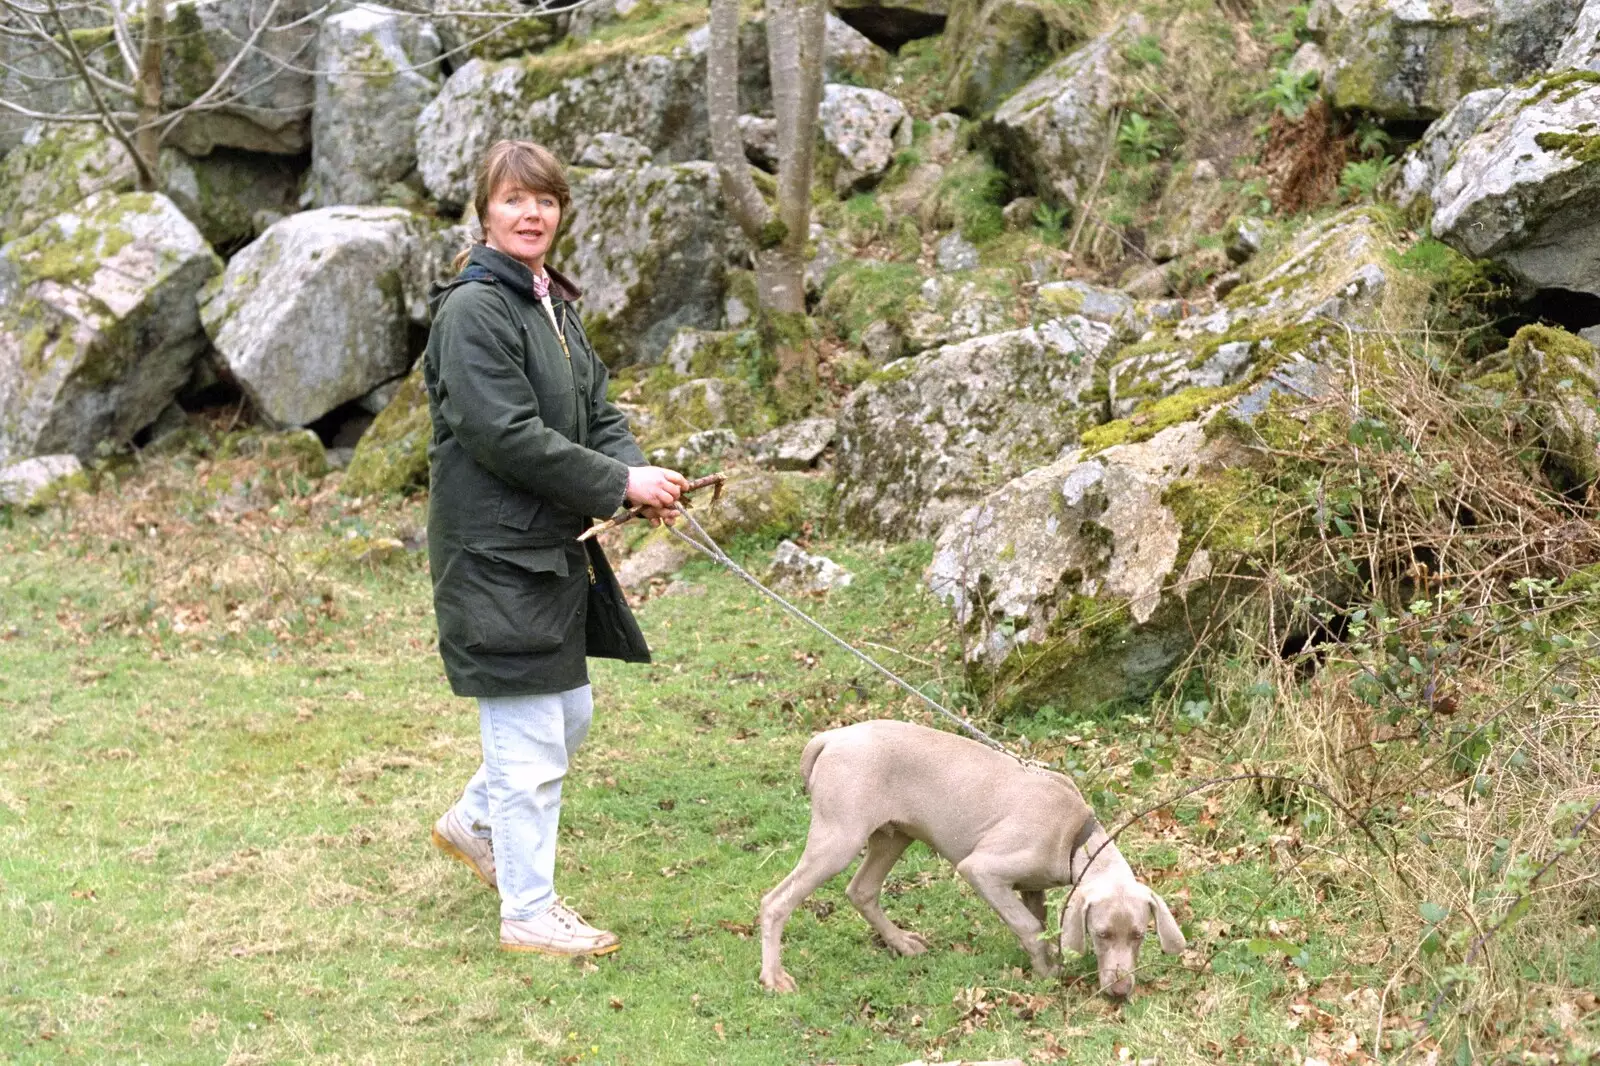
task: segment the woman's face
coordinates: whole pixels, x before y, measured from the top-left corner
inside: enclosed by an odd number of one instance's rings
[[[534,193],[518,185],[507,183],[496,189],[489,199],[487,217],[483,220],[486,244],[518,260],[536,272],[541,269],[560,222],[560,206],[556,197],[549,193]]]

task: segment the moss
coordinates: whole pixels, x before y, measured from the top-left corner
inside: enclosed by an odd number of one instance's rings
[[[1520,105],[1525,108],[1552,97],[1555,103],[1562,103],[1593,85],[1600,85],[1600,72],[1583,69],[1572,69],[1549,75],[1536,75],[1524,80],[1518,87],[1524,89],[1537,88],[1535,92]]]
[[[1239,391],[1237,386],[1190,388],[1160,399],[1143,403],[1128,417],[1094,427],[1083,434],[1081,442],[1086,454],[1093,454],[1117,445],[1145,441],[1171,426],[1195,420],[1204,412]]]
[[[682,44],[690,31],[706,21],[706,8],[691,4],[674,4],[652,10],[652,17],[644,20],[629,20],[604,27],[582,43],[570,37],[543,53],[525,56],[517,61],[524,73],[520,88],[523,98],[531,102],[551,95],[564,82],[581,76],[605,64],[637,56],[668,54]]]
[[[1576,133],[1559,133],[1546,131],[1535,135],[1535,144],[1546,152],[1559,153],[1580,163],[1600,162],[1600,135],[1591,135]]]
[[[937,208],[936,217],[940,224],[957,228],[965,239],[976,245],[981,245],[1002,235],[1006,231],[1002,209],[1010,198],[1010,180],[1006,172],[994,166],[986,156],[971,154],[948,167],[935,195]]]
[[[198,98],[211,88],[219,68],[217,57],[209,47],[203,23],[193,4],[185,2],[177,4],[172,13],[164,63],[166,80],[177,85],[186,99]]]
[[[1203,476],[1173,482],[1163,494],[1162,501],[1178,521],[1182,532],[1175,572],[1181,572],[1197,549],[1249,556],[1267,543],[1280,516],[1276,490],[1263,482],[1259,473],[1248,467],[1229,467],[1206,472]]]
[[[819,317],[831,323],[839,334],[852,342],[858,342],[863,331],[875,322],[904,323],[907,314],[921,305],[918,294],[925,277],[914,264],[867,261],[853,261],[836,268],[830,279],[817,312]]]
[[[428,446],[431,440],[432,428],[421,364],[412,372],[393,399],[360,439],[341,483],[341,491],[352,496],[409,494],[427,489],[429,473]]]

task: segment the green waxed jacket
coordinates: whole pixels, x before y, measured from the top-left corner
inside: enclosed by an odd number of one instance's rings
[[[574,304],[580,292],[552,269],[550,297],[567,349],[532,289],[532,274],[520,261],[478,244],[460,276],[432,296],[434,319],[423,363],[432,425],[428,541],[441,655],[453,690],[461,696],[529,695],[564,691],[587,683],[586,655],[649,662],[648,649],[598,544],[575,540],[593,518],[611,516],[623,503],[629,466],[646,465],[623,414],[606,399],[607,372],[584,334]]]

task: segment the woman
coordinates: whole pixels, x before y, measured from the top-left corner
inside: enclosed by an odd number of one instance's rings
[[[457,258],[458,277],[433,297],[434,322],[423,362],[432,428],[428,538],[441,652],[454,693],[478,698],[483,762],[459,801],[435,823],[432,842],[501,891],[501,949],[568,955],[608,953],[620,945],[615,934],[591,926],[557,899],[553,882],[562,780],[571,757],[587,734],[593,710],[585,656],[597,655],[647,663],[649,652],[598,545],[576,541],[593,517],[611,516],[622,504],[646,508],[651,519],[671,521],[685,478],[673,471],[647,465],[622,415],[606,398],[607,369],[594,354],[573,306],[580,291],[545,263],[571,199],[561,165],[549,151],[532,143],[501,141],[490,148],[479,170],[474,202],[484,237]]]

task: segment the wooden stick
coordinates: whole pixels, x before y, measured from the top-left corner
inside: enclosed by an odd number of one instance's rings
[[[721,472],[690,481],[680,494],[679,506],[686,508],[690,506],[688,495],[708,487],[713,488],[712,502],[719,500],[727,476]],[[603,532],[620,526],[643,515],[645,508],[637,507],[591,527],[584,531],[577,539],[582,542],[597,536]]]

